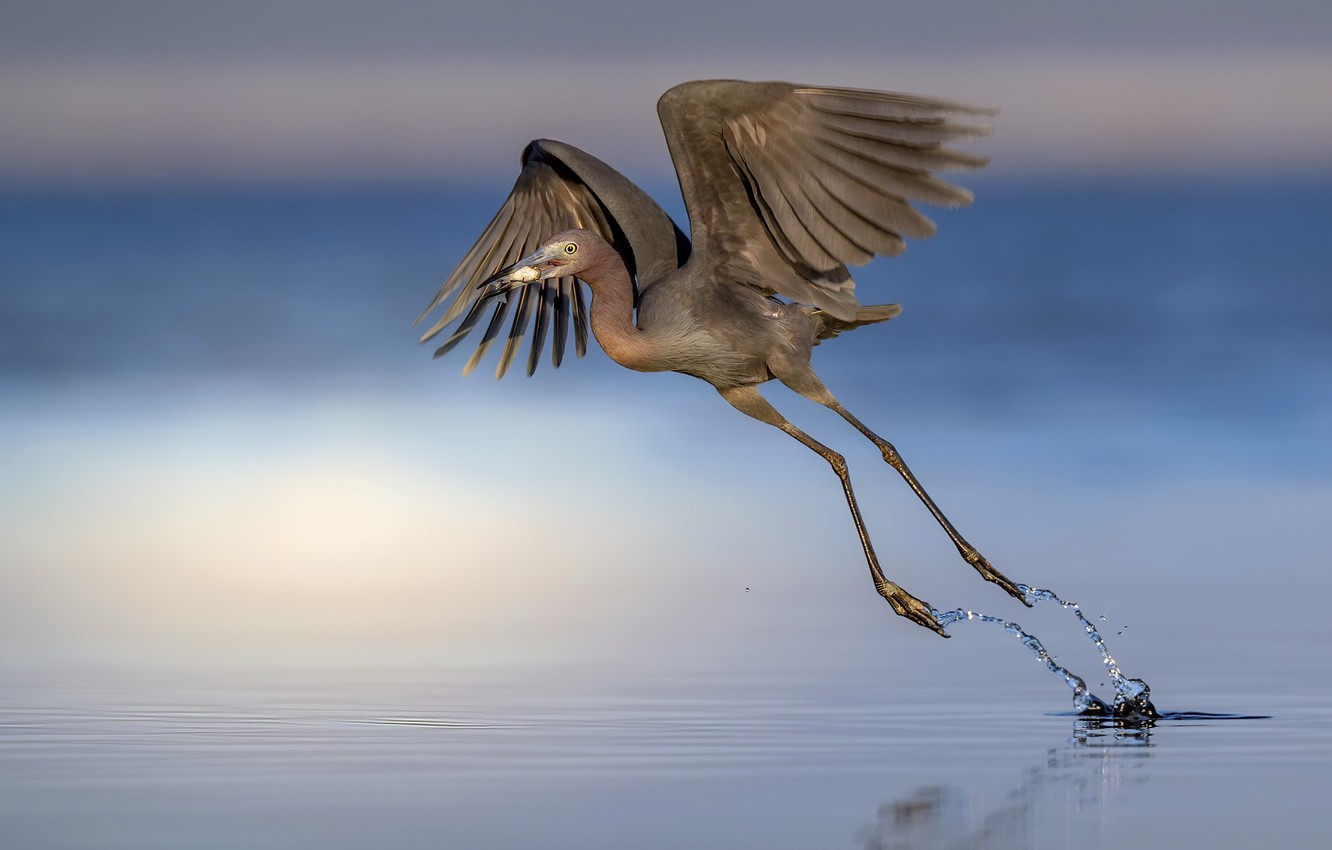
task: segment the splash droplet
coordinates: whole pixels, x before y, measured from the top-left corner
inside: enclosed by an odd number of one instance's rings
[[[1088,637],[1097,647],[1116,693],[1113,705],[1109,705],[1091,693],[1083,679],[1057,663],[1035,636],[1022,629],[1018,624],[1001,618],[964,609],[941,612],[931,609],[940,626],[945,629],[958,622],[971,620],[994,623],[1018,639],[1052,672],[1061,677],[1072,690],[1075,710],[1086,715],[1154,718],[1160,716],[1150,700],[1150,690],[1145,681],[1124,676],[1097,629],[1085,616],[1077,603],[1065,601],[1049,590],[1020,585],[1019,589],[1031,604],[1040,601],[1054,602],[1075,614]]]

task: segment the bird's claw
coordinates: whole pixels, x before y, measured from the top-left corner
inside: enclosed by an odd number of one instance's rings
[[[973,550],[971,557],[966,558],[985,580],[996,584],[1007,593],[1020,601],[1029,608],[1034,604],[1029,600],[1020,587],[991,565],[988,560]]]
[[[931,607],[891,581],[884,580],[875,583],[878,593],[886,599],[897,614],[935,632],[945,638],[950,637],[939,623]]]

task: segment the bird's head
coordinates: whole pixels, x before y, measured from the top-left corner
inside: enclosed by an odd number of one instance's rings
[[[604,252],[613,250],[600,236],[589,231],[578,229],[570,229],[557,234],[526,257],[500,270],[477,286],[485,291],[485,295],[500,295],[530,283],[550,278],[576,276],[599,260]]]

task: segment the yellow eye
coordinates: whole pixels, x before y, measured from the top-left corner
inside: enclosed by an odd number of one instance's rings
[[[572,255],[576,253],[579,247],[574,243],[567,243],[564,247],[564,252],[569,255]]]

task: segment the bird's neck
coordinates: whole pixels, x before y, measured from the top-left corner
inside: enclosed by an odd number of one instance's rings
[[[593,293],[590,309],[590,322],[593,333],[602,349],[615,361],[625,367],[641,371],[653,371],[651,354],[652,348],[650,336],[634,323],[633,285],[627,270],[621,262],[606,262],[594,269],[587,269],[582,276]]]

